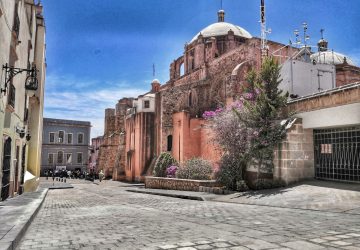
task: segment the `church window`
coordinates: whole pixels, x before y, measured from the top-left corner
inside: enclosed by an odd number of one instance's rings
[[[144,103],[144,108],[150,108],[150,101],[149,100],[145,100]]]
[[[184,64],[183,62],[180,66],[180,76],[183,76],[185,73],[184,68]]]
[[[170,134],[167,138],[167,151],[172,151],[172,146],[173,136],[171,135]]]

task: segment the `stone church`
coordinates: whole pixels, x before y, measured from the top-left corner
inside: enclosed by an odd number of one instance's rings
[[[145,176],[151,175],[156,158],[161,152],[169,151],[179,163],[193,157],[201,157],[211,161],[216,167],[221,155],[211,140],[211,132],[202,116],[204,111],[216,109],[220,105],[226,105],[232,103],[246,82],[246,76],[250,69],[260,70],[261,64],[261,39],[253,36],[242,27],[225,22],[225,12],[221,9],[218,13],[218,21],[206,27],[193,37],[185,46],[183,55],[173,61],[170,66],[170,79],[162,85],[157,79],[152,81],[150,91],[138,97],[121,98],[114,109],[106,109],[105,116],[104,143],[100,148],[99,161],[99,169],[103,169],[106,175],[116,180],[143,181]],[[350,59],[339,53],[328,50],[328,42],[322,38],[318,44],[318,52],[312,53],[307,47],[299,48],[267,40],[268,54],[276,58],[282,66],[282,88],[290,92],[289,109],[298,112],[288,130],[288,135],[275,154],[275,167],[273,176],[289,183],[307,178],[318,178],[360,181],[359,154],[355,155],[360,146],[360,96],[359,92],[360,70]],[[343,171],[345,160],[333,157],[335,153],[341,155],[346,144],[357,137],[351,147],[355,156],[350,156],[352,173]],[[343,140],[338,146],[320,138],[337,134],[341,136],[343,130],[355,135]],[[346,119],[332,119],[337,112],[348,115]],[[339,165],[337,174],[331,169],[329,161],[334,162]],[[323,116],[321,121],[318,112]]]

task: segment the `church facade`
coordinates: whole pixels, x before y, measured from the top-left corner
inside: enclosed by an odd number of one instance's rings
[[[221,9],[218,13],[218,22],[210,25],[198,33],[185,46],[183,55],[173,61],[170,66],[170,80],[164,84],[155,79],[151,84],[151,91],[136,98],[124,98],[119,101],[115,109],[106,109],[105,116],[104,144],[100,148],[99,169],[103,169],[106,175],[116,180],[143,181],[145,176],[150,175],[157,156],[162,152],[169,151],[179,163],[193,157],[201,157],[211,161],[216,168],[221,154],[212,141],[212,133],[202,115],[205,111],[214,110],[221,105],[231,104],[246,85],[246,75],[252,69],[259,70],[261,66],[261,39],[254,37],[244,29],[236,25],[225,22],[225,12]],[[267,42],[269,55],[273,55],[282,65],[283,89],[289,91],[293,98],[289,100],[289,109],[300,112],[289,128],[287,138],[275,153],[275,168],[273,176],[289,183],[303,179],[316,177],[316,154],[314,150],[314,126],[303,125],[309,120],[308,113],[319,109],[355,104],[353,108],[344,108],[351,113],[360,111],[359,98],[354,98],[350,104],[345,95],[355,95],[359,89],[360,70],[351,60],[340,54],[327,50],[327,42],[323,39],[319,41],[319,52],[311,53],[308,48],[298,48],[271,41]],[[335,123],[334,127],[360,125],[360,121],[348,121],[342,124]],[[333,100],[330,106],[325,105],[321,100],[328,98],[336,98],[337,94],[344,101]],[[322,104],[315,105],[313,99]],[[344,91],[344,86],[352,86]]]

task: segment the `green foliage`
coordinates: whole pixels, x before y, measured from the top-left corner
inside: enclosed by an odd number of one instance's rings
[[[286,133],[285,128],[286,124],[280,124],[280,120],[288,118],[288,114],[284,113],[287,103],[288,93],[284,94],[278,87],[282,80],[280,77],[280,65],[272,58],[267,58],[263,63],[260,73],[250,72],[247,78],[250,86],[249,89],[253,89],[258,93],[254,101],[250,100],[244,100],[244,109],[240,112],[236,110],[234,111],[245,126],[252,129],[256,135],[252,138],[248,153],[250,158],[254,158],[259,162],[259,166],[263,166],[265,164],[269,169],[273,169],[273,152],[277,144],[282,141]]]
[[[211,179],[212,171],[212,167],[210,163],[210,162],[200,158],[193,158],[188,160],[178,169],[176,173],[176,177],[182,179],[205,180],[209,180]]]
[[[272,58],[266,58],[263,64],[260,72],[251,71],[247,76],[248,83],[244,89],[242,94],[230,109],[225,109],[221,112],[214,112],[213,125],[216,140],[225,153],[222,159],[221,168],[217,176],[218,180],[230,189],[236,190],[240,189],[239,184],[243,178],[243,173],[250,162],[256,162],[259,177],[261,168],[272,171],[273,167],[273,154],[275,147],[284,138],[286,133],[285,128],[286,124],[280,124],[281,120],[288,118],[286,111],[288,93],[284,94],[278,87],[281,82],[280,75],[280,65]]]
[[[164,153],[161,153],[156,162],[155,165],[153,173],[153,176],[158,177],[165,177],[167,176],[166,169],[171,166],[174,165],[178,165],[177,161],[173,158],[171,154],[167,152],[162,152]]]
[[[239,160],[238,158],[231,154],[226,154],[222,157],[221,162],[221,167],[217,173],[216,174],[216,179],[228,189],[231,190],[242,191],[246,190],[246,185],[243,181],[243,177],[245,170],[246,166],[246,162],[244,161]]]

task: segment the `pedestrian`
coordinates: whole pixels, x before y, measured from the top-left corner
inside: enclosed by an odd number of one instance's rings
[[[104,174],[102,170],[100,170],[99,175],[99,181],[101,182],[104,177]]]
[[[48,170],[45,170],[46,181],[47,179],[48,181],[48,174],[49,176]]]

